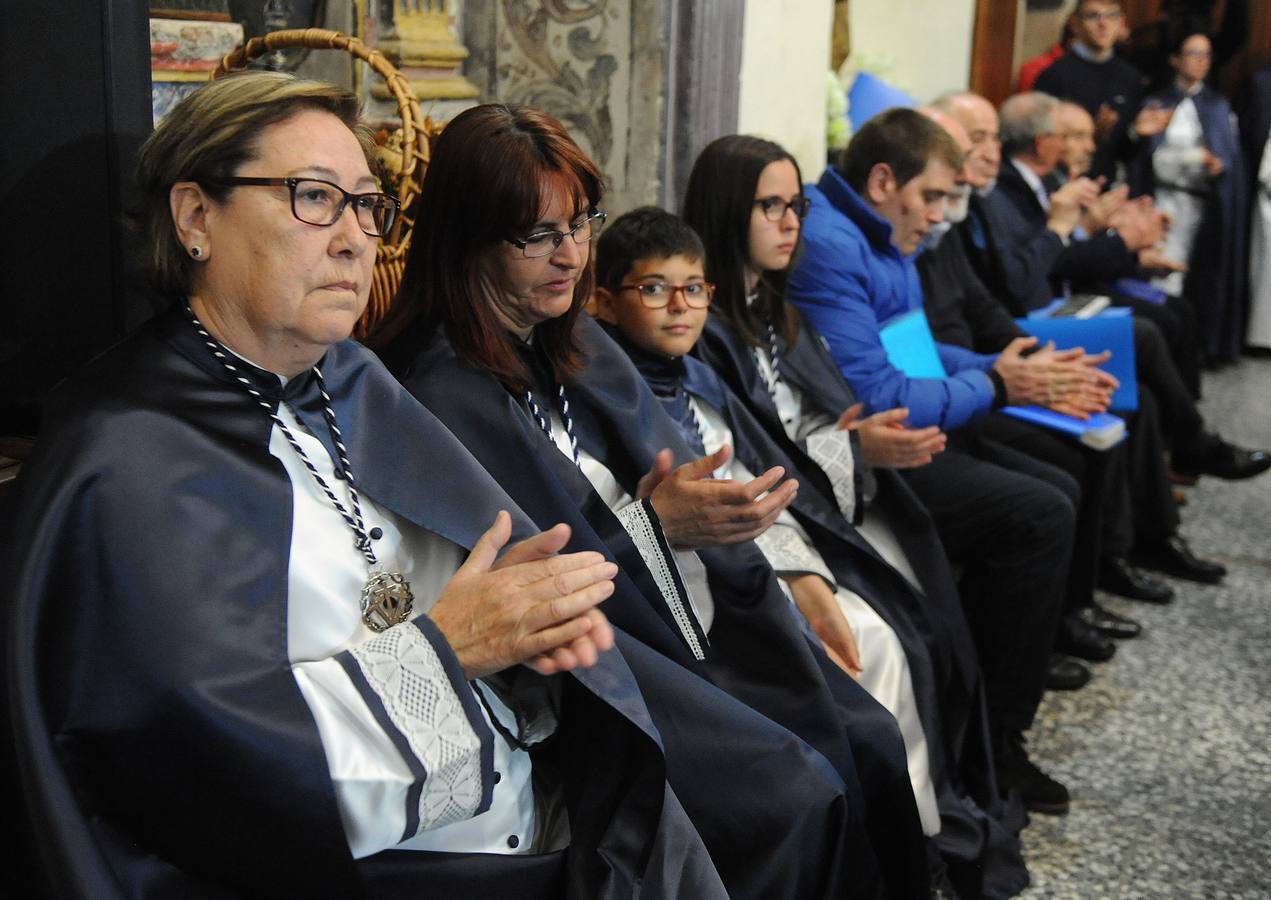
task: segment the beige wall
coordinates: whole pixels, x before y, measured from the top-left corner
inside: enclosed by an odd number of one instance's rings
[[[740,90],[739,133],[760,135],[780,143],[797,159],[805,179],[816,180],[825,165],[826,97],[829,72],[833,0],[751,0],[746,5]]]
[[[1066,20],[1076,6],[1077,0],[1064,0],[1062,6],[1056,10],[1026,12],[1022,2],[1018,21],[1019,25],[1013,71],[1017,76],[1020,65],[1024,62],[1048,51],[1059,38]]]
[[[849,0],[852,55],[887,67],[880,76],[924,102],[950,90],[968,88],[976,0]]]

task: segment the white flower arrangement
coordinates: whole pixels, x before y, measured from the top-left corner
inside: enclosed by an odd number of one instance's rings
[[[887,80],[895,65],[894,57],[887,56],[872,57],[867,54],[854,52],[847,57],[837,71],[829,71],[827,83],[827,149],[832,152],[846,147],[851,137],[848,96],[858,73],[865,72]],[[903,90],[904,86],[896,85]]]

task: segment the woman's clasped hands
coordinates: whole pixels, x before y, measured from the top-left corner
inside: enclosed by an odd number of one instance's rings
[[[511,517],[500,510],[492,527],[481,536],[465,563],[455,573],[428,614],[449,643],[468,679],[476,679],[522,662],[544,675],[595,665],[600,653],[613,646],[613,629],[597,606],[611,595],[618,567],[596,551],[559,554],[570,538],[570,528],[562,523],[516,544],[499,557],[511,534]]]

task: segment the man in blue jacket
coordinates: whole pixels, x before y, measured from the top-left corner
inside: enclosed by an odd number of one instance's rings
[[[1030,727],[1044,686],[1071,555],[1078,486],[1065,472],[978,436],[975,424],[985,413],[1008,402],[1046,402],[1049,385],[1042,362],[1050,349],[1022,358],[1032,339],[1018,339],[996,357],[938,343],[946,378],[911,378],[890,363],[879,336],[880,324],[922,306],[921,284],[912,257],[926,233],[944,218],[945,204],[964,159],[948,132],[913,110],[892,109],[868,121],[853,138],[838,167],[827,169],[818,184],[806,190],[813,203],[803,228],[803,253],[789,280],[790,298],[827,342],[836,363],[869,411],[906,407],[912,427],[936,425],[951,433],[948,448],[929,465],[903,473],[930,511],[950,557],[964,566],[961,592],[981,657],[999,774],[1003,782],[1018,789],[1030,810],[1063,813],[1068,807],[1068,791],[1029,760],[1022,735]]]

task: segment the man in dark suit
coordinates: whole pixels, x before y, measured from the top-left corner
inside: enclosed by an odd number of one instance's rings
[[[1083,218],[1082,209],[1096,203],[1097,187],[1086,179],[1072,179],[1064,187],[1049,192],[1042,179],[1053,171],[1063,147],[1053,120],[1057,103],[1041,94],[1021,95],[1007,102],[1002,128],[1011,138],[1005,150],[1013,158],[1004,165],[1000,162],[998,117],[986,100],[973,94],[955,94],[937,103],[964,126],[974,141],[993,145],[977,183],[990,191],[988,197],[976,197],[966,221],[959,228],[959,245],[980,269],[997,275],[997,286],[988,289],[1000,302],[1010,296],[1004,286],[1003,257],[1012,256],[1016,303],[1024,290],[1046,291],[1046,276],[1065,253],[1068,271],[1079,272],[1078,263],[1129,252],[1124,237],[1106,234],[1084,241],[1072,238]],[[1175,463],[1225,477],[1249,477],[1271,466],[1267,453],[1236,448],[1208,432],[1165,347],[1161,334],[1151,323],[1135,317],[1136,363],[1146,415],[1140,412],[1130,459],[1134,541],[1138,558],[1146,565],[1190,579],[1211,582],[1222,577],[1222,567],[1195,557],[1177,532],[1178,516],[1168,498],[1160,463],[1161,441],[1150,421],[1156,409],[1173,442]],[[1128,570],[1104,570],[1103,587],[1138,597]],[[1021,288],[1020,281],[1033,276],[1039,286]],[[1122,531],[1130,526],[1120,517]]]
[[[1159,133],[1168,121],[1168,110],[1139,109],[1146,84],[1142,72],[1116,54],[1116,44],[1124,29],[1124,13],[1121,0],[1080,0],[1073,15],[1075,38],[1064,55],[1038,77],[1034,89],[1081,104],[1095,120],[1098,147],[1093,163],[1092,176],[1116,180],[1118,162],[1128,159],[1138,138]]]

